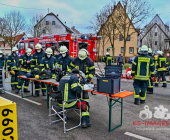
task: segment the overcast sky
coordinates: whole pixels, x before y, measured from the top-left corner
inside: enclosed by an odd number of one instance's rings
[[[107,4],[105,3],[109,3],[112,1],[110,0],[0,0],[0,17],[4,16],[3,15],[11,10],[17,10],[21,12],[26,18],[27,22],[29,22],[30,18],[36,15],[37,14],[43,14],[44,16],[48,13],[48,9],[49,7],[49,12],[53,12],[55,14],[59,14],[59,16],[62,20],[66,22],[69,27],[74,26],[82,33],[92,32],[86,29],[86,27],[90,25],[89,21],[92,20],[92,16],[97,12],[100,11],[101,8]],[[145,22],[149,22],[156,14],[159,14],[164,23],[168,23],[170,20],[170,0],[148,0],[153,8],[154,8],[154,14]],[[27,9],[26,8],[44,9],[46,10],[39,10]],[[18,6],[17,7],[13,7],[2,5],[3,4],[14,6]],[[26,7],[24,8],[16,8],[18,7]]]

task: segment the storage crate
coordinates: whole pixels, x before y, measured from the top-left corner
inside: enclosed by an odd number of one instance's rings
[[[104,77],[98,77],[97,80],[97,92],[106,93],[111,94],[109,95],[114,94],[121,92],[120,91],[120,81],[121,79],[120,78],[116,79],[111,79]]]
[[[106,75],[110,73],[114,72],[119,75],[119,78],[121,78],[122,72],[122,66],[114,65],[110,65],[112,66],[106,66],[105,69],[105,75]]]

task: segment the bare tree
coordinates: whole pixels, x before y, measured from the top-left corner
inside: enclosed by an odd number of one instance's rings
[[[10,11],[9,13],[5,14],[3,18],[2,19],[3,21],[0,28],[1,28],[1,36],[4,40],[6,44],[7,43],[9,44],[11,48],[15,45],[15,38],[17,34],[23,33],[23,32],[25,29],[26,24],[25,17],[18,11]]]

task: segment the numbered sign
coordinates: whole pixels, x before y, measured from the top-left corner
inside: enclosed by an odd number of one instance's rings
[[[16,103],[13,102],[2,97],[0,97],[0,139],[3,140],[18,140],[17,129],[17,120],[16,107]]]

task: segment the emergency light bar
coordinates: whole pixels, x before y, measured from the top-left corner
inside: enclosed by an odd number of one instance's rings
[[[66,34],[64,35],[60,35],[60,37],[66,37],[68,35]]]
[[[54,36],[50,36],[47,38],[54,38]]]
[[[38,39],[43,39],[43,37],[39,37]]]

